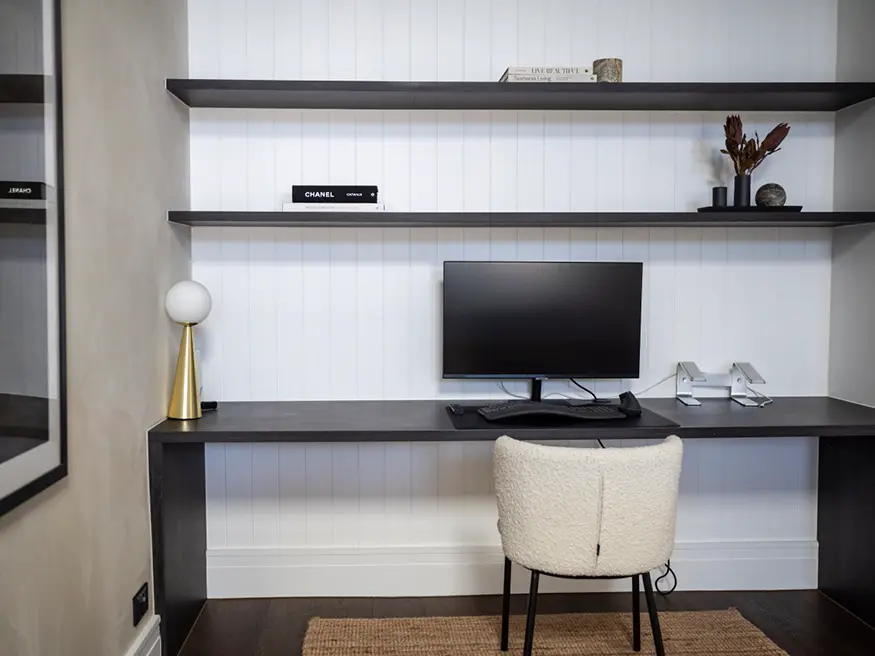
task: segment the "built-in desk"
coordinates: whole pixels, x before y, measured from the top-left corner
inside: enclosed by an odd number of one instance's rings
[[[218,410],[196,421],[164,421],[149,432],[149,459],[156,611],[161,617],[163,653],[176,656],[206,600],[206,543],[204,445],[208,443],[256,442],[479,441],[509,434],[521,439],[562,440],[660,438],[673,433],[685,438],[744,438],[821,437],[820,446],[818,497],[819,588],[871,624],[875,621],[875,409],[825,397],[779,397],[765,408],[745,408],[726,399],[703,400],[701,407],[687,407],[673,399],[641,399],[642,406],[677,424],[677,428],[666,429],[627,421],[595,421],[584,426],[531,429],[501,428],[474,430],[455,430],[446,409],[447,400],[393,401],[254,402],[222,403]]]

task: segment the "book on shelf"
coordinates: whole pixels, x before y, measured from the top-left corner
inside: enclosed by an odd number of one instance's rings
[[[46,200],[46,184],[39,182],[13,181],[0,181],[0,199],[42,200]]]
[[[547,75],[570,76],[584,76],[593,74],[592,67],[549,67],[545,66],[531,67],[513,66],[515,67],[508,67],[502,75],[499,81],[504,82],[509,76],[518,75]]]
[[[520,74],[507,76],[500,81],[504,83],[528,83],[532,82],[549,83],[588,83],[597,81],[596,75],[558,75],[536,74]]]
[[[377,203],[314,203],[284,202],[282,208],[282,212],[377,212],[384,211],[384,205]]]
[[[293,185],[292,192],[292,202],[313,204],[320,203],[331,203],[335,204],[344,203],[378,203],[378,187],[374,185]]]

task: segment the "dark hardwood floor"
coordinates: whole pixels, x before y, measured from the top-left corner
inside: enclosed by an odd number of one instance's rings
[[[470,597],[380,598],[304,598],[209,600],[181,653],[182,656],[299,656],[309,617],[395,617],[500,614],[500,596]],[[875,629],[871,628],[816,591],[771,591],[767,592],[678,592],[657,601],[661,610],[714,610],[734,607],[792,656],[859,656],[875,654]],[[631,610],[631,594],[546,594],[539,597],[538,613],[627,611]],[[524,614],[525,595],[514,595],[512,613]]]

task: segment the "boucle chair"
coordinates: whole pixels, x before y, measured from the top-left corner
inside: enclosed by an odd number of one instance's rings
[[[494,475],[498,503],[499,529],[505,558],[501,637],[501,650],[507,652],[511,573],[511,562],[531,570],[524,655],[531,656],[540,574],[569,578],[632,578],[633,602],[633,650],[640,651],[640,606],[638,577],[642,576],[657,656],[665,656],[649,572],[669,560],[674,546],[677,499],[683,447],[680,439],[672,435],[660,444],[645,447],[600,449],[553,447],[518,441],[506,436],[497,439],[494,452]]]

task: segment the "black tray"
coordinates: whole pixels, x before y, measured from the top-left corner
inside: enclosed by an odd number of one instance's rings
[[[757,212],[782,213],[793,213],[802,211],[802,206],[789,206],[785,205],[780,207],[763,207],[755,206],[743,207],[727,206],[717,207],[711,206],[698,208],[698,212],[717,212],[734,213]]]

